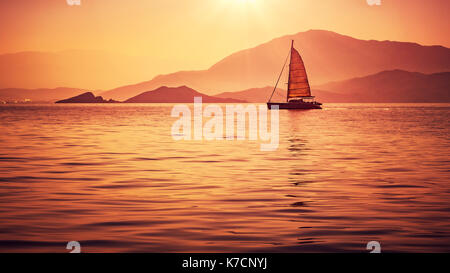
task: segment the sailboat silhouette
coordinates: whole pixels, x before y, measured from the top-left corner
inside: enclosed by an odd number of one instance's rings
[[[272,109],[272,106],[277,106],[281,109],[321,109],[321,103],[314,100],[315,96],[311,96],[311,92],[305,67],[302,59],[298,51],[294,47],[294,41],[292,40],[290,52],[288,56],[290,56],[288,87],[287,93],[286,102],[270,102],[276,89],[287,62],[287,58],[276,83],[272,94],[267,103],[269,109]]]

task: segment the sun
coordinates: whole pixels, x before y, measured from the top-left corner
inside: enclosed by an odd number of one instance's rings
[[[258,0],[220,0],[218,1],[217,1],[221,6],[225,7],[227,6],[235,10],[241,10],[251,8],[253,8],[257,6]],[[262,3],[260,0],[259,3]]]
[[[255,0],[226,0],[229,2],[245,3],[252,3],[257,1]]]
[[[234,6],[239,6],[246,5],[244,6],[251,5],[253,6],[257,1],[257,0],[221,0],[229,4],[232,4]]]
[[[215,9],[220,16],[225,16],[228,18],[224,21],[231,22],[240,22],[241,25],[250,23],[251,22],[257,22],[254,20],[258,20],[259,17],[263,18],[264,10],[264,2],[256,0],[217,0],[214,5],[216,6]]]

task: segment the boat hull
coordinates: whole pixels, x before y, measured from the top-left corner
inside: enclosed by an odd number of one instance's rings
[[[302,102],[291,102],[281,103],[273,102],[269,102],[267,103],[268,109],[272,109],[272,106],[278,106],[280,110],[281,109],[296,110],[317,109],[322,109],[320,105],[321,104],[316,103]]]

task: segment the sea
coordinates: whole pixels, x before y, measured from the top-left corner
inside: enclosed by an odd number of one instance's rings
[[[8,104],[0,106],[0,252],[70,252],[66,247],[69,241],[79,242],[82,252],[337,252],[369,252],[366,245],[372,241],[378,242],[382,252],[450,252],[450,104],[330,104],[324,104],[323,110],[279,110],[279,145],[274,151],[262,151],[259,139],[176,140],[171,132],[176,119],[171,114],[174,104]]]

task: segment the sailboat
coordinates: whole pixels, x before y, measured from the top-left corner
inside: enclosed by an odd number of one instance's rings
[[[285,68],[288,58],[286,59],[271,96],[267,104],[268,108],[272,110],[272,106],[277,106],[281,109],[321,109],[321,103],[316,101],[314,96],[311,96],[311,92],[305,67],[302,59],[298,51],[294,47],[294,42],[292,39],[291,48],[288,57],[290,57],[288,84],[286,102],[270,102]]]

